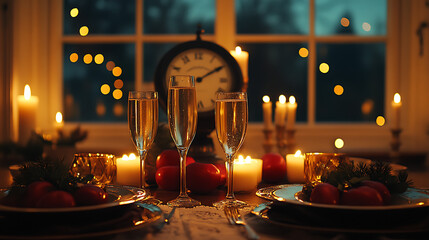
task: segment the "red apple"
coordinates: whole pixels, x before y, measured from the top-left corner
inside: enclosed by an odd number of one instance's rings
[[[82,206],[87,205],[96,205],[106,203],[108,202],[108,196],[106,192],[101,188],[97,186],[91,185],[84,185],[76,190],[74,193],[74,197],[77,204]]]
[[[320,183],[315,186],[312,191],[310,197],[310,202],[316,203],[329,204],[337,204],[339,203],[340,195],[338,188],[328,183]]]
[[[268,153],[264,155],[263,155],[262,159],[263,161],[262,178],[265,182],[272,183],[279,182],[285,179],[286,173],[286,164],[285,160],[280,154],[276,153]]]
[[[157,185],[162,189],[171,191],[175,191],[179,190],[180,186],[180,168],[177,166],[166,166],[159,168],[156,172],[156,173],[155,177]]]
[[[37,202],[36,207],[41,208],[61,208],[72,207],[76,206],[76,202],[71,194],[65,191],[57,190],[50,192],[46,194]]]
[[[55,190],[56,189],[53,184],[47,181],[37,181],[30,184],[29,184],[26,190],[25,206],[30,207],[36,207],[37,204],[40,199],[45,195],[50,192]]]
[[[227,177],[227,173],[225,164],[224,162],[222,163],[218,163],[214,164],[220,171],[220,176],[221,174],[219,186],[224,186],[226,183]]]
[[[361,187],[353,188],[351,189],[343,192],[341,196],[340,203],[343,205],[350,205],[371,206],[379,206],[383,205],[383,200],[381,196],[378,191],[370,187],[366,186],[359,186]]]
[[[367,186],[373,188],[379,192],[383,200],[383,204],[386,205],[390,203],[391,196],[390,192],[386,186],[383,183],[375,181],[367,180],[365,180],[360,183],[364,186]]]
[[[157,157],[156,162],[156,168],[158,169],[165,166],[180,166],[180,156],[177,150],[173,149],[167,149],[169,150],[165,150]],[[191,157],[187,157],[186,160],[186,165],[188,165],[195,162],[195,160]]]
[[[221,180],[221,174],[219,169],[215,165],[207,163],[202,163],[196,162],[187,166],[187,171],[186,175],[187,179],[187,188],[194,193],[200,193],[204,194],[208,193],[212,191],[218,187]]]

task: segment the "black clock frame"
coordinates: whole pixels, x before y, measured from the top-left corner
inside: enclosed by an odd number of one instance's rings
[[[237,92],[242,90],[244,83],[240,66],[232,55],[222,47],[214,43],[201,40],[197,36],[197,40],[185,42],[177,45],[166,53],[158,64],[156,69],[154,83],[155,81],[155,89],[158,93],[159,97],[159,105],[167,112],[168,86],[166,72],[172,60],[179,54],[190,49],[200,48],[207,49],[214,52],[224,59],[230,68],[232,77],[232,86],[230,92]],[[214,109],[209,111],[198,112],[197,135],[208,135],[215,129],[214,113]],[[194,76],[195,80],[199,76]]]

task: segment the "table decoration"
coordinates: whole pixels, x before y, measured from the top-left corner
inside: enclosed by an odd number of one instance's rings
[[[305,182],[304,173],[304,156],[299,149],[293,154],[288,154],[286,155],[287,173],[286,175],[289,183],[303,183]]]
[[[263,98],[263,110],[264,130],[263,128],[264,138],[263,146],[266,154],[272,151],[273,143],[271,139],[273,130],[272,119],[272,103],[270,100],[269,96],[265,95]]]
[[[348,155],[341,153],[305,153],[304,164],[304,174],[306,183],[308,183],[312,186],[314,186],[322,181],[322,177],[325,176],[330,172],[336,170],[340,163],[348,161]]]
[[[32,132],[36,130],[37,118],[39,99],[37,96],[32,96],[30,86],[27,84],[24,89],[24,95],[19,95],[17,100],[18,104],[18,134],[19,132],[18,140],[21,144],[25,144],[30,138]]]
[[[262,160],[251,159],[250,156],[245,158],[240,154],[239,157],[234,160],[234,166],[233,179],[234,177],[233,187],[235,192],[246,191],[253,191],[261,180],[262,178]]]
[[[242,91],[245,92],[247,91],[248,83],[248,63],[249,53],[245,51],[242,50],[241,47],[237,46],[235,49],[235,51],[230,51],[230,54],[235,58],[241,69],[243,77],[243,81],[244,83]]]
[[[393,162],[399,162],[400,158],[400,155],[399,150],[401,145],[400,136],[402,130],[400,126],[400,119],[402,103],[401,101],[401,97],[399,93],[395,93],[394,96],[392,103],[392,112],[393,110],[392,117],[391,130],[392,138],[390,146],[391,144],[391,149],[390,156]]]
[[[121,185],[126,185],[138,187],[140,184],[140,161],[139,161],[134,153],[132,153],[128,155],[124,154],[121,158],[117,158],[116,161],[117,170],[116,177],[116,182]]]
[[[88,175],[92,175],[94,177],[90,181],[90,183],[97,185],[103,186],[111,183],[116,175],[117,168],[116,165],[116,159],[115,155],[111,154],[101,153],[79,153],[74,155],[74,159],[70,169],[71,174],[75,177],[83,177]]]

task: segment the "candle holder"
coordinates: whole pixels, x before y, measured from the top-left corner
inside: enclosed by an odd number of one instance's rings
[[[399,162],[400,158],[400,155],[399,150],[401,145],[400,136],[402,129],[398,128],[392,128],[391,131],[392,134],[391,149],[390,155],[392,162]]]
[[[296,147],[295,134],[296,130],[294,129],[289,129],[287,130],[286,131],[286,147],[287,153],[292,154],[294,154],[296,151]]]
[[[286,147],[285,130],[285,126],[283,125],[276,125],[276,137],[278,150],[279,152],[282,156],[286,154]]]
[[[274,144],[273,143],[271,140],[271,135],[272,137],[273,130],[272,128],[268,128],[263,130],[264,135],[264,139],[263,146],[265,153],[269,153],[272,152],[272,148]]]

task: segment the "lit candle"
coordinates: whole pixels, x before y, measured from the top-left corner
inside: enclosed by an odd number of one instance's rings
[[[267,129],[271,129],[272,127],[272,103],[270,100],[269,96],[265,95],[264,97],[263,95],[263,112],[264,128]]]
[[[287,121],[286,128],[290,130],[294,129],[294,127],[296,119],[296,113],[297,105],[296,100],[294,96],[290,96],[289,98],[289,102],[287,105]]]
[[[64,125],[62,113],[61,112],[57,112],[55,117],[56,121],[55,123],[55,127],[57,131],[61,131]]]
[[[240,154],[239,158],[234,160],[233,179],[233,187],[235,192],[244,191],[251,191],[256,189],[258,182],[258,178],[262,176],[262,165],[258,161],[254,161],[249,156],[245,159]]]
[[[235,58],[239,65],[241,69],[243,76],[244,83],[247,84],[248,80],[248,60],[249,56],[248,52],[244,51],[238,46],[235,49],[235,51],[230,51],[230,54]]]
[[[304,155],[302,155],[300,150],[299,150],[294,154],[289,154],[286,156],[287,172],[287,178],[289,183],[303,183],[305,182],[304,175]]]
[[[20,143],[26,143],[30,137],[32,132],[36,129],[37,112],[39,99],[35,96],[31,96],[31,90],[29,85],[25,85],[24,91],[24,95],[18,95],[18,113],[19,139],[18,137]]]
[[[402,105],[401,101],[401,97],[399,93],[395,93],[394,98],[392,102],[392,107],[393,111],[392,118],[392,128],[396,129],[400,129],[400,110]]]
[[[287,109],[286,98],[284,95],[280,95],[279,97],[279,101],[276,102],[275,115],[275,124],[279,126],[284,126],[285,122],[286,114]]]
[[[140,160],[135,157],[137,156],[133,153],[128,156],[124,154],[122,158],[118,158],[116,163],[117,169],[117,173],[116,180],[118,184],[122,185],[126,185],[138,187],[140,186]]]

